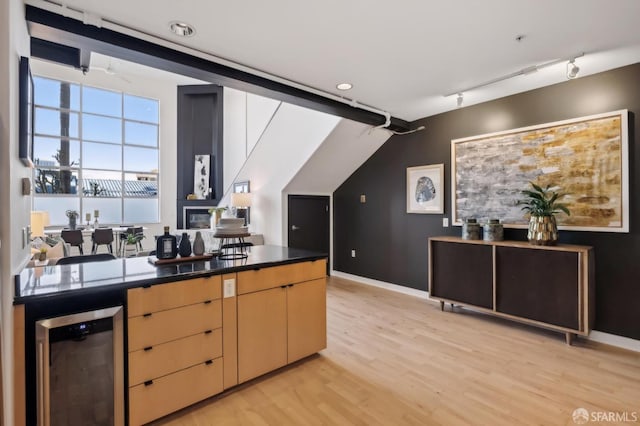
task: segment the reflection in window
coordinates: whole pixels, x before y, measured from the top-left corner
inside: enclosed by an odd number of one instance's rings
[[[158,173],[159,153],[158,148],[159,104],[157,100],[40,77],[34,77],[34,89],[35,109],[34,120],[35,132],[33,154],[36,167],[33,172],[34,190],[33,208],[49,211],[52,225],[64,225],[67,221],[64,212],[69,209],[79,211],[84,222],[88,213],[91,217],[96,209],[100,212],[100,222],[105,224],[136,223],[157,223],[159,219],[158,186]]]

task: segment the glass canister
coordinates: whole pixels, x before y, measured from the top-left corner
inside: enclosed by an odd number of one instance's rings
[[[483,225],[483,240],[488,241],[503,241],[503,225],[501,224],[499,219],[490,219]]]
[[[466,240],[480,240],[480,226],[475,218],[466,218],[462,226],[462,238]]]

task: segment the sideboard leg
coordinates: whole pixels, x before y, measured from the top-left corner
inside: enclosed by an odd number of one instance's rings
[[[573,340],[575,335],[573,333],[567,332],[566,334],[565,332],[566,344],[568,345],[572,345]]]
[[[440,301],[441,312],[442,311],[444,310],[444,303],[445,305],[444,301]]]

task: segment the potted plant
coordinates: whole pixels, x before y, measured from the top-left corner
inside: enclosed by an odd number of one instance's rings
[[[552,190],[552,185],[548,185],[544,188],[530,181],[532,189],[521,191],[526,198],[517,202],[519,205],[523,205],[522,210],[528,212],[530,216],[527,237],[530,243],[536,245],[556,245],[558,238],[558,233],[555,215],[560,212],[570,215],[569,209],[563,204],[557,201],[565,195]]]
[[[211,208],[207,211],[211,216],[210,226],[212,230],[215,227],[218,223],[221,217],[223,212],[227,210],[228,209],[225,205],[225,207],[219,207]]]
[[[66,210],[65,214],[68,218],[69,222],[69,228],[73,230],[76,229],[76,223],[78,216],[79,218],[79,214],[77,211],[73,210]]]
[[[42,245],[39,250],[39,255],[38,260],[41,261],[45,261],[47,258],[47,248],[45,244]]]

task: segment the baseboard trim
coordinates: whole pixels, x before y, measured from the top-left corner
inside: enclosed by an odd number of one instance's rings
[[[399,285],[376,280],[360,276],[350,274],[338,271],[332,270],[330,275],[336,277],[350,280],[376,287],[382,288],[420,298],[428,299],[428,293],[425,291],[415,289]]]
[[[596,342],[636,352],[640,352],[640,340],[625,337],[603,332],[592,330],[587,338],[587,339]]]
[[[400,293],[429,300],[428,292],[390,283],[350,274],[338,271],[332,270],[330,275],[340,278],[351,280],[360,283],[393,291]],[[625,337],[599,331],[592,330],[587,337],[579,336],[581,338],[608,345],[636,352],[640,352],[640,340]]]

